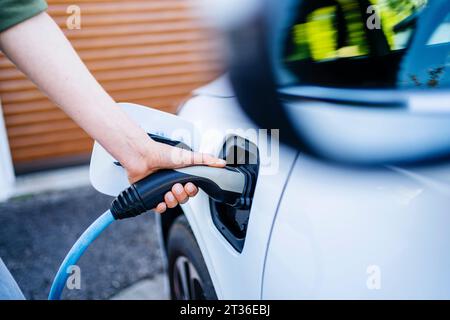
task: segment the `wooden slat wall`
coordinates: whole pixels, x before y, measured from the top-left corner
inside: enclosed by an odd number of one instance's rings
[[[195,2],[183,0],[112,1],[100,0],[50,0],[48,13],[53,17],[69,38],[75,48],[94,75],[110,94],[118,101],[128,101],[159,108],[174,113],[178,104],[195,88],[213,79],[219,72],[220,67],[215,54],[215,44],[202,28],[195,14]],[[36,163],[44,166],[61,164],[68,159],[90,154],[93,142],[80,128],[52,103],[19,71],[0,53],[0,95],[14,163],[17,171],[31,167]],[[79,5],[81,9],[81,30],[68,30],[66,26],[67,7],[74,4]]]

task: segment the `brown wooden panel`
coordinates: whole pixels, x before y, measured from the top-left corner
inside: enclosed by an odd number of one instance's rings
[[[123,70],[120,66],[114,67],[113,65],[106,69],[101,68],[100,70],[91,70],[99,82],[104,81],[131,79],[145,77],[157,77],[171,74],[173,76],[186,73],[197,72],[204,72],[205,69],[210,70],[217,70],[217,65],[212,64],[208,59],[204,59],[206,63],[193,63],[175,62],[166,66],[162,65],[145,67],[130,67]],[[13,80],[24,79],[28,81],[18,69],[11,69],[0,72],[0,81],[9,81]]]
[[[198,19],[194,2],[185,0],[145,0],[139,1],[107,0],[49,0],[49,13],[63,30],[93,74],[111,95],[118,101],[127,101],[155,107],[168,112],[175,112],[179,103],[186,99],[193,89],[210,81],[219,74],[221,68],[216,53],[217,43],[211,40]],[[79,127],[41,93],[37,89],[10,61],[0,54],[0,95],[13,158],[16,168],[27,167],[31,163],[58,165],[58,159],[64,159],[64,164],[71,156],[78,157],[91,151],[92,141]],[[74,4],[80,5],[81,11],[81,30],[66,29],[67,7]]]
[[[182,67],[187,66],[193,66],[197,65],[201,68],[205,68],[212,69],[210,64],[214,64],[217,62],[208,60],[200,54],[175,54],[175,55],[148,57],[140,57],[119,59],[115,59],[111,61],[96,61],[91,63],[87,63],[87,65],[91,71],[100,71],[111,70],[113,64],[118,66],[113,68],[113,70],[121,70],[125,69],[129,70],[135,68],[141,69],[148,67],[169,67],[168,69],[164,70],[159,69],[155,71],[158,77],[163,77],[174,70],[178,74],[182,74],[188,70],[187,74],[192,75],[192,68],[186,69]],[[9,92],[20,91],[30,89],[35,89],[35,85],[23,77],[17,70],[17,79],[11,79],[7,81],[0,81],[0,91],[11,93]],[[173,73],[168,76],[173,78]]]
[[[177,87],[181,85],[203,82],[210,78],[200,73],[193,73],[196,71],[204,69],[204,67],[200,67],[196,69],[189,68],[185,73],[180,73],[176,72],[177,77],[172,76],[166,77],[160,77],[152,70],[138,69],[120,73],[114,70],[113,72],[108,73],[108,77],[99,77],[99,79],[103,79],[104,86],[107,91],[118,99],[120,99],[120,97],[114,93],[125,91],[123,90],[130,92],[135,89],[145,88],[152,89],[158,87]],[[23,102],[28,102],[35,103],[35,102],[48,99],[43,94],[35,89],[31,88],[32,89],[18,91],[6,92],[2,95],[2,103],[7,105],[6,110],[15,108],[15,104]],[[119,74],[123,74],[122,78]],[[173,70],[176,71],[177,67]]]
[[[147,57],[151,58],[164,57],[165,55],[176,54],[199,54],[206,58],[211,58],[207,52],[213,52],[217,49],[214,42],[198,42],[196,43],[181,43],[169,44],[162,46],[156,45],[136,46],[132,46],[124,48],[117,47],[119,48],[110,49],[106,51],[102,50],[91,50],[77,51],[85,63],[89,64],[92,61],[109,61],[109,59],[121,59],[132,58]],[[10,61],[4,58],[0,59],[0,70],[6,70],[14,67]]]

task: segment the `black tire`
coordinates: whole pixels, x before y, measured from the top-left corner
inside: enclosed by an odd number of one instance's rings
[[[202,255],[192,231],[185,216],[181,215],[175,220],[170,229],[168,239],[168,267],[170,284],[171,298],[174,300],[217,300],[217,296]],[[183,278],[188,280],[183,282]]]

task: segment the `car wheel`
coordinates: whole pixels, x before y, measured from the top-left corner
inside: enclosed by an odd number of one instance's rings
[[[214,287],[211,280],[205,263],[193,233],[185,216],[181,214],[174,222],[169,231],[168,244],[168,250],[169,274],[171,294],[172,299],[177,300],[216,300],[217,298]]]

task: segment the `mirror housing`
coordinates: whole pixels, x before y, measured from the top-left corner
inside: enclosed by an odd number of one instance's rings
[[[259,10],[254,10],[255,14],[226,30],[230,47],[230,78],[238,99],[245,113],[261,127],[280,129],[280,140],[296,148],[302,152],[318,158],[351,165],[414,164],[445,159],[450,156],[450,92],[447,88],[443,89],[356,88],[342,88],[308,85],[280,86],[274,61],[275,34],[273,16],[277,16],[273,6],[281,5],[278,1],[268,0],[261,2]],[[430,30],[417,33],[416,39],[424,38],[424,34],[430,35]]]

